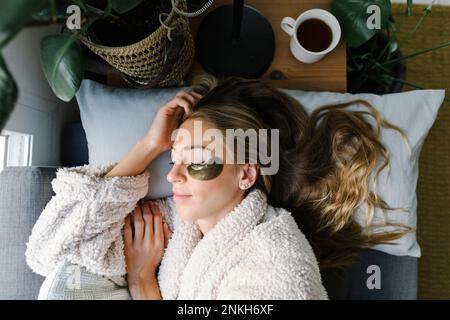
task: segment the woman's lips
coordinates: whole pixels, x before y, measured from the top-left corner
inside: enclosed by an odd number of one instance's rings
[[[186,200],[190,198],[191,196],[192,195],[180,194],[174,193],[174,200]]]

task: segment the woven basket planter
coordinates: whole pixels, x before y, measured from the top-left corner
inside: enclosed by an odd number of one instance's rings
[[[179,85],[187,74],[193,62],[194,56],[194,42],[190,29],[188,19],[175,13],[172,9],[162,25],[146,38],[136,43],[130,45],[118,47],[110,47],[97,44],[90,41],[86,36],[80,35],[80,40],[91,50],[102,58],[109,64],[121,72],[125,80],[136,87],[145,86],[154,86],[163,87]],[[180,32],[183,36],[183,42],[177,51],[177,57],[170,65],[164,62],[164,53],[171,44],[169,36],[176,32]],[[186,4],[185,0],[178,0],[177,8],[186,9]],[[168,26],[174,29],[170,31],[165,26]]]

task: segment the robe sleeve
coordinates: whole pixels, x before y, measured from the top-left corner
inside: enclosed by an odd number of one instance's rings
[[[124,218],[135,209],[137,201],[147,195],[149,174],[146,170],[141,174],[136,176],[116,177],[104,177],[117,163],[104,166],[87,165],[76,167],[58,169],[56,177],[52,182],[52,187],[55,194],[47,204],[33,228],[27,244],[26,255],[26,262],[33,271],[43,276],[47,276],[61,261],[68,261],[85,268],[92,273],[109,277],[123,277],[126,273],[123,236]],[[156,200],[161,209],[162,217],[169,217],[168,206],[160,206],[166,204],[165,200]]]

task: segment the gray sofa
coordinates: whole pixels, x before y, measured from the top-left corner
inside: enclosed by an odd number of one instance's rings
[[[26,243],[36,220],[53,194],[51,183],[55,176],[57,167],[8,167],[0,173],[0,299],[36,299],[43,278],[33,273],[26,265],[24,255]],[[410,257],[397,257],[373,250],[364,250],[359,259],[351,268],[344,270],[334,270],[323,272],[323,281],[331,299],[417,299],[417,259]],[[87,144],[82,126],[78,123],[69,125],[65,131],[61,155],[63,166],[75,166],[87,163]],[[371,274],[367,272],[369,267],[373,265],[378,266],[380,271],[380,288],[369,289],[367,282]]]

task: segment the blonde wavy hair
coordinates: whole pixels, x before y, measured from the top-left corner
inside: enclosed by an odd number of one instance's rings
[[[348,266],[353,262],[359,250],[383,243],[391,243],[413,230],[407,227],[387,222],[385,225],[395,226],[395,232],[373,232],[379,225],[372,224],[375,208],[386,210],[399,210],[390,207],[372,190],[376,190],[375,181],[381,171],[389,168],[389,152],[380,141],[380,130],[383,128],[395,130],[407,140],[401,129],[387,122],[378,111],[367,102],[360,100],[317,108],[309,115],[298,101],[279,90],[261,81],[232,77],[220,81],[211,75],[204,74],[195,78],[192,85],[193,90],[203,95],[191,112],[180,119],[180,124],[189,119],[201,119],[209,122],[225,134],[225,129],[279,129],[279,172],[275,175],[259,175],[254,187],[263,190],[268,196],[269,204],[289,210],[313,248],[321,268]],[[366,204],[367,211],[365,215],[367,226],[356,222],[355,215],[361,204]],[[349,111],[349,107],[356,104],[363,105],[367,109],[363,111]],[[372,118],[375,125],[371,125],[367,118]],[[249,155],[251,150],[246,150]]]

